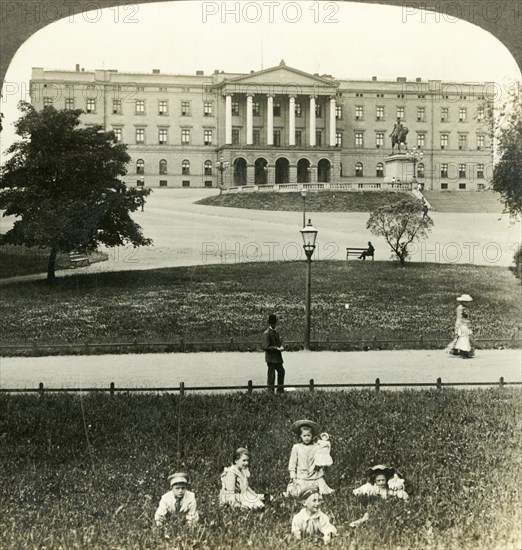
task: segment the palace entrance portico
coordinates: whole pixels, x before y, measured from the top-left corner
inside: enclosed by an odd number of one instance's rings
[[[337,146],[336,110],[338,98],[338,83],[332,78],[308,74],[286,66],[282,60],[280,66],[225,80],[215,86],[215,94],[222,97],[224,104],[220,114],[224,119],[223,145],[217,149],[217,156],[225,159],[232,168],[227,178],[227,186],[260,185],[299,183],[331,182],[333,176],[339,173],[340,161],[340,150]]]

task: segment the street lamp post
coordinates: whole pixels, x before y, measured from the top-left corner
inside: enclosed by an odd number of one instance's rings
[[[307,225],[300,231],[303,238],[303,246],[307,259],[307,272],[305,294],[305,320],[304,343],[304,349],[310,351],[311,315],[311,259],[316,246],[315,243],[318,231],[311,225],[311,220],[309,220]]]
[[[415,145],[412,150],[408,151],[407,155],[413,162],[413,178],[412,182],[416,182],[417,175],[416,174],[416,166],[418,161],[422,160],[423,156],[423,153],[420,149],[419,151]]]
[[[222,192],[224,181],[224,175],[225,169],[226,171],[229,166],[229,162],[225,161],[223,157],[220,157],[220,158],[215,164],[216,169],[220,172],[221,175],[220,180],[220,193]]]
[[[306,224],[306,201],[307,191],[306,189],[302,189],[301,191],[301,195],[303,199],[303,228],[305,228]]]

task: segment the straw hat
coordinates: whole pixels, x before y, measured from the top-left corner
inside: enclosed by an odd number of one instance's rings
[[[395,468],[384,465],[376,465],[371,467],[367,471],[367,476],[369,477],[376,476],[381,474],[385,475],[386,479],[391,479],[395,473]]]
[[[455,299],[458,301],[465,302],[469,302],[473,301],[472,297],[470,295],[466,294],[463,294]]]
[[[316,436],[320,433],[320,426],[316,422],[305,419],[295,421],[292,426],[292,431],[300,436],[302,427],[307,427],[311,429],[313,435]]]

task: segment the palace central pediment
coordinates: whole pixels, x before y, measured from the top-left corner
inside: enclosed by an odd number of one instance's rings
[[[339,85],[335,80],[310,74],[287,66],[282,61],[279,66],[224,80],[221,84],[223,93],[229,92],[233,93],[274,94],[301,95],[309,94],[322,95],[328,95],[335,94]]]

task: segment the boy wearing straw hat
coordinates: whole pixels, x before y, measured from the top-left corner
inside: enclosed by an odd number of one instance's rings
[[[196,500],[194,493],[186,489],[189,484],[188,475],[183,472],[176,472],[168,477],[168,479],[171,490],[162,496],[157,510],[154,517],[154,521],[158,527],[164,527],[168,516],[174,519],[185,521],[188,525],[197,523],[199,519]]]

